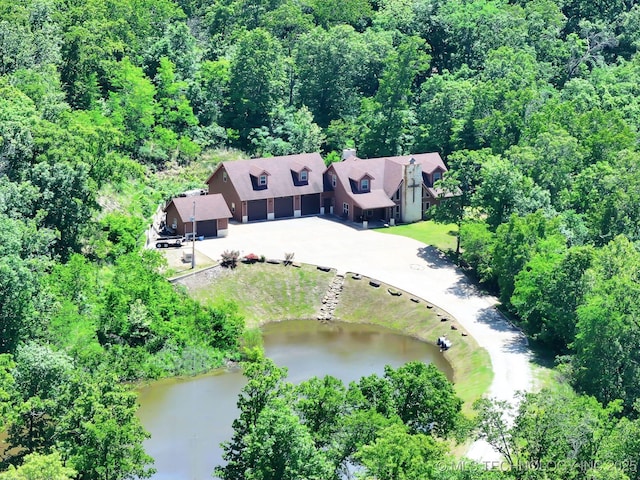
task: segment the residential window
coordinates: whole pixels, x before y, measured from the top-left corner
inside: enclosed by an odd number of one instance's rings
[[[362,179],[360,183],[361,190],[362,192],[366,192],[369,191],[369,180],[365,178],[366,179]]]
[[[369,218],[373,216],[373,211],[371,210],[366,210],[366,217],[370,217]]]
[[[308,173],[306,170],[302,170],[299,175],[299,178],[300,182],[307,182],[308,180]]]
[[[332,174],[331,179],[331,183],[333,188],[335,188],[337,184],[337,176],[334,174]]]
[[[394,215],[396,219],[399,219],[400,217],[400,207],[398,204],[394,209]]]
[[[260,175],[259,180],[259,185],[262,186],[266,186],[267,184],[267,176],[265,175]]]
[[[227,183],[228,177],[226,171],[223,171],[222,178],[223,178],[223,182]]]
[[[442,173],[440,172],[434,172],[433,175],[433,181],[434,183],[442,178]]]
[[[343,214],[346,216],[350,215],[349,214],[349,204],[345,202],[344,204],[343,202]]]
[[[233,201],[231,204],[231,212],[234,213],[235,213],[235,204]]]
[[[400,189],[398,189],[393,196],[393,198],[392,199],[396,201],[400,200]]]

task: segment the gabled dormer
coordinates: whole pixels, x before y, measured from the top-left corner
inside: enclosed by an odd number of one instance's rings
[[[366,172],[358,169],[355,169],[350,172],[349,178],[351,186],[352,192],[356,194],[367,193],[371,191],[371,183],[374,178],[373,176]]]
[[[311,169],[305,165],[297,164],[293,164],[291,168],[291,173],[293,182],[295,186],[299,186],[308,185],[309,181],[309,176]]]
[[[255,165],[250,168],[249,172],[253,189],[254,190],[263,190],[268,188],[268,177],[271,176],[269,172]]]
[[[441,167],[437,167],[431,172],[422,172],[423,180],[424,184],[428,187],[433,187],[436,182],[442,179],[444,171]]]

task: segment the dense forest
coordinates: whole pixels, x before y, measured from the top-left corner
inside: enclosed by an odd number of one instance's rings
[[[573,390],[525,395],[511,422],[508,405],[486,400],[478,403],[475,427],[461,417],[445,429],[418,427],[404,411],[393,371],[366,390],[325,380],[327,389],[287,386],[282,372],[267,364],[274,381],[251,392],[263,400],[238,419],[223,478],[334,478],[348,465],[359,465],[358,476],[371,479],[479,478],[614,479],[640,478],[636,462],[640,456],[640,250],[640,5],[627,0],[0,0],[0,426],[9,448],[2,453],[0,478],[113,479],[150,476],[151,461],[141,446],[146,435],[135,416],[135,397],[127,382],[204,371],[240,357],[243,323],[232,303],[204,308],[164,281],[160,256],[142,249],[141,235],[159,201],[187,185],[159,182],[162,172],[184,169],[232,149],[254,156],[320,151],[330,163],[344,147],[356,147],[361,158],[439,150],[451,170],[440,187],[458,194],[432,213],[436,220],[459,224],[459,262],[484,285],[499,295],[505,309],[533,341],[554,353],[561,377]],[[449,440],[476,434],[492,442],[510,467],[488,472],[481,464],[447,469]],[[260,447],[267,436],[301,440],[288,444],[292,460],[286,474],[265,462],[277,451]],[[313,411],[313,390],[334,397],[335,413]],[[411,415],[431,417],[434,406],[418,400]],[[346,445],[328,441],[341,432]],[[442,400],[456,412],[456,398]],[[358,424],[371,429],[355,436]]]

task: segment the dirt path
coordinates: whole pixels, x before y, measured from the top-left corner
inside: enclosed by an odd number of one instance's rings
[[[494,376],[488,395],[503,400],[514,401],[516,392],[531,389],[533,384],[529,352],[525,338],[505,320],[495,308],[498,299],[481,293],[459,269],[445,258],[434,248],[404,237],[353,228],[341,222],[317,217],[305,218],[237,225],[231,225],[228,237],[197,242],[196,249],[213,259],[218,259],[224,250],[239,250],[242,255],[253,253],[271,258],[284,258],[285,252],[294,252],[296,261],[336,268],[339,273],[357,272],[395,286],[438,305],[451,313],[490,355]],[[485,442],[474,442],[468,453],[469,457],[482,462],[499,461],[499,455]]]

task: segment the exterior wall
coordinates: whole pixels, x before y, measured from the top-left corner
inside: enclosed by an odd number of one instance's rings
[[[422,188],[423,182],[421,165],[412,159],[409,164],[405,165],[403,176],[403,188],[401,189],[402,215],[402,221],[408,223],[418,221],[422,219]]]
[[[269,198],[267,201],[267,220],[273,220],[275,219],[274,200],[273,198]]]
[[[166,224],[170,227],[176,229],[176,235],[184,236],[185,233],[184,228],[185,228],[183,223],[174,204],[171,204],[166,211]]]
[[[294,198],[294,218],[301,217],[301,199],[300,195],[295,195]]]
[[[218,219],[217,221],[217,225],[218,237],[226,237],[228,234],[228,219],[224,218],[222,219]]]
[[[343,185],[338,181],[335,188],[333,191],[334,198],[333,209],[333,214],[341,218],[344,218],[349,221],[353,221],[353,205]],[[343,215],[343,204],[346,203],[349,205],[349,215],[345,218]],[[332,167],[330,166],[327,172],[329,184],[331,184],[331,175],[334,174]]]
[[[228,207],[232,213],[232,218],[239,222],[243,221],[243,216],[241,204],[242,203],[229,177],[225,183],[223,177],[226,172],[224,172],[224,167],[221,167],[210,180],[208,186],[208,194],[218,193],[222,194],[226,202]]]

